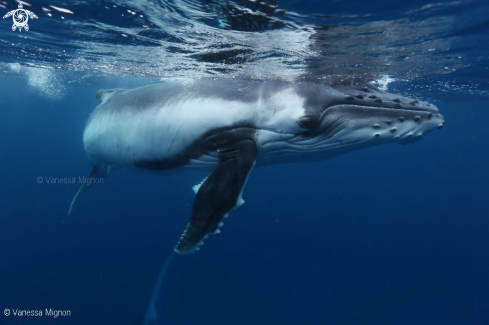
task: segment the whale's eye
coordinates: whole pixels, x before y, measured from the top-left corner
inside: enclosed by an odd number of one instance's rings
[[[316,125],[317,121],[316,117],[310,115],[306,115],[299,118],[297,122],[300,127],[306,129],[312,129]]]

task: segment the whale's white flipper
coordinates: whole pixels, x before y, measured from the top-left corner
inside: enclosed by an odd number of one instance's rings
[[[91,171],[87,177],[84,181],[72,200],[68,213],[70,216],[72,212],[76,203],[79,198],[92,183],[91,178],[96,175],[99,171],[99,169],[98,168],[94,166]]]
[[[160,272],[159,276],[155,285],[153,291],[147,310],[144,321],[144,325],[152,325],[150,324],[156,325],[157,315],[156,311],[155,306],[164,277],[169,265],[171,260],[175,254],[172,250],[172,253],[168,257],[165,262]]]
[[[192,189],[194,193],[194,194],[198,194],[197,193],[202,185],[207,179],[209,177],[205,177],[200,183],[193,186]]]

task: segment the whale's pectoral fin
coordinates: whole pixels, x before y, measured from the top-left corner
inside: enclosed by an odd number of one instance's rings
[[[81,186],[75,195],[71,202],[68,214],[69,215],[71,214],[76,203],[79,198],[92,183],[92,179],[99,171],[100,170],[96,167],[94,165],[91,171],[87,177],[82,179],[82,184]]]
[[[196,194],[197,194],[200,188],[206,180],[207,178],[206,176],[200,183],[193,186],[192,189],[195,195]]]
[[[231,210],[242,205],[243,201],[241,195],[249,174],[254,165],[256,157],[257,151],[255,142],[250,139],[245,139],[228,144],[219,148],[219,163],[216,168],[203,183],[198,190],[194,204],[192,214],[186,229],[174,249],[177,253],[184,254],[198,250],[204,239],[210,234],[219,233],[218,227],[222,225],[222,219],[226,217]]]

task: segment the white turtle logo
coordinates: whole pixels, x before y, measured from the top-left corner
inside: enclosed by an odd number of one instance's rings
[[[29,27],[27,23],[29,17],[34,18],[39,18],[33,12],[23,9],[23,5],[19,2],[18,9],[10,11],[5,16],[4,14],[3,19],[13,16],[13,20],[12,31],[14,31],[18,28],[20,33],[23,27],[27,32],[29,29]]]

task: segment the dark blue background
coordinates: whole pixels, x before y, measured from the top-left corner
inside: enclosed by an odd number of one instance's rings
[[[489,138],[487,134],[488,109],[485,97],[438,95],[430,98],[439,107],[447,122],[444,129],[431,133],[421,142],[405,146],[390,144],[359,151],[324,162],[272,166],[254,170],[244,193],[245,205],[231,214],[220,235],[209,238],[201,251],[191,256],[176,256],[168,271],[158,305],[160,324],[489,324],[489,211],[488,194]],[[23,78],[1,77],[0,158],[1,199],[0,204],[0,308],[39,309],[70,309],[73,315],[67,319],[0,317],[0,324],[135,324],[144,313],[159,270],[187,223],[194,197],[191,187],[201,181],[205,174],[192,172],[163,177],[120,170],[108,177],[103,185],[94,186],[81,200],[74,214],[68,218],[67,210],[78,185],[37,184],[37,177],[76,177],[86,175],[91,167],[81,145],[84,122],[96,104],[94,94],[99,86],[68,88],[63,101],[50,101],[29,90]]]

